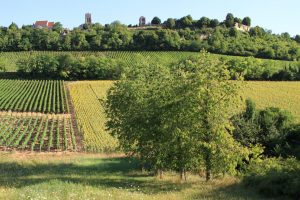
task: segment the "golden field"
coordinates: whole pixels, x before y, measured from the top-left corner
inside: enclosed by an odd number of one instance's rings
[[[100,100],[105,98],[107,90],[111,87],[114,81],[78,81],[80,82],[69,83],[68,85],[74,105],[80,132],[82,132],[84,139],[84,144],[87,150],[92,151],[100,151],[105,152],[114,151],[117,147],[117,142],[105,129],[105,117],[104,110],[101,104]],[[276,107],[289,111],[295,118],[296,123],[300,123],[300,82],[252,82],[246,82],[241,90],[241,96],[245,99],[250,98],[256,102],[257,108]]]

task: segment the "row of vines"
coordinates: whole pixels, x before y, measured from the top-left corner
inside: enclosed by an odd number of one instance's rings
[[[105,124],[106,118],[103,107],[100,100],[106,97],[106,92],[112,85],[113,81],[84,81],[82,82],[75,82],[68,85],[73,102],[76,113],[76,116],[79,128],[79,132],[83,133],[84,145],[86,150],[94,152],[111,152],[116,151],[118,144],[117,140],[110,135],[106,130]]]
[[[70,150],[74,151],[77,149],[76,138],[74,130],[74,127],[71,116],[64,114],[60,115],[50,114],[46,115],[34,113],[23,113],[1,112],[0,115],[0,148],[12,148],[21,150],[42,151],[66,151]]]
[[[6,80],[2,79],[0,82],[0,110],[3,111],[33,112],[52,113],[68,113],[69,108],[66,99],[66,93],[63,81],[58,81],[46,80],[42,81],[24,80]]]

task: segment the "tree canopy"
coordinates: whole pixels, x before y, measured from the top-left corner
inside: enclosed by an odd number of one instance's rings
[[[233,129],[229,120],[231,111],[235,107],[238,100],[238,85],[229,81],[229,73],[225,66],[203,54],[195,61],[188,60],[170,68],[145,62],[123,74],[121,80],[115,83],[108,93],[107,99],[104,103],[108,119],[107,126],[111,133],[118,138],[122,147],[127,154],[138,156],[150,168],[158,171],[171,169],[180,172],[184,178],[186,171],[202,168],[206,171],[207,180],[212,179],[212,174],[225,173],[234,173],[236,165],[243,154],[247,152],[242,146],[235,142],[231,134]]]
[[[152,25],[160,25],[161,23],[161,19],[157,17],[154,17],[151,22]]]

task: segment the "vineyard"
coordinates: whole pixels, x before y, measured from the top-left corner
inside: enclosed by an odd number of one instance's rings
[[[64,88],[64,81],[43,81],[21,80],[0,80],[0,111],[6,111],[31,112],[54,113],[68,113],[68,107],[66,95],[66,92]]]
[[[300,123],[300,106],[299,102],[300,96],[300,82],[276,82],[256,81],[254,82],[247,82],[247,83],[241,92],[242,96],[246,99],[247,98],[251,98],[256,103],[258,108],[275,107],[286,110],[292,113],[295,118],[296,122]]]
[[[105,129],[105,116],[103,108],[100,102],[101,99],[105,99],[106,91],[112,86],[113,82],[111,81],[84,81],[80,82],[76,82],[69,84],[70,92],[73,100],[79,127],[84,136],[84,143],[86,148],[91,151],[113,151],[117,146],[117,141],[107,133]],[[295,117],[297,122],[300,122],[300,108],[297,100],[300,99],[300,83],[296,82],[247,82],[241,92],[244,99],[250,98],[254,100],[259,108],[276,107],[290,111]]]
[[[65,88],[65,83],[62,81],[43,80],[39,81],[27,80],[7,80],[1,79],[0,84],[0,147],[4,149],[14,149],[36,151],[60,151],[77,150],[77,143],[79,142],[75,135],[76,128],[73,117],[69,114],[69,105],[67,95]]]
[[[24,113],[0,112],[0,147],[7,148],[12,148],[22,150],[41,151],[64,150],[64,151],[77,149],[76,143],[76,139],[73,125],[72,120],[70,115],[59,115],[51,114],[53,115],[48,115],[37,113]]]
[[[67,82],[55,80],[22,80],[0,79],[0,147],[34,151],[75,150],[81,149],[81,143],[86,151],[97,152],[113,152],[119,149],[117,139],[113,138],[106,130],[105,124],[106,120],[103,107],[100,101],[106,97],[106,93],[113,83],[112,81],[87,81]],[[300,122],[300,108],[297,100],[300,99],[300,85],[296,82],[248,82],[241,92],[244,99],[249,98],[253,99],[256,103],[258,108],[272,107],[278,107],[291,112],[295,117],[297,122]],[[118,52],[0,52],[0,61],[5,61],[12,72],[16,70],[14,67],[16,62],[21,59],[36,55],[57,55],[69,53],[77,57],[87,56],[106,57],[116,59],[130,66],[134,59],[138,59],[142,56],[160,64],[169,65],[183,59],[187,59],[198,55],[200,53],[186,52],[137,52],[122,51]],[[267,62],[274,69],[283,67],[293,62],[269,60],[255,59],[260,62]],[[213,57],[225,59],[246,59],[242,57],[235,57],[210,54]]]
[[[110,135],[105,130],[105,122],[106,120],[103,107],[101,104],[100,100],[105,98],[106,92],[111,86],[113,82],[109,81],[83,81],[81,82],[70,83],[68,86],[74,103],[74,107],[76,112],[77,121],[79,126],[79,131],[83,133],[84,141],[84,145],[87,150],[91,151],[95,151],[108,152],[115,151],[118,145],[117,140]]]
[[[52,55],[71,54],[77,58],[82,57],[90,56],[101,57],[106,57],[122,61],[129,66],[131,65],[133,60],[140,56],[142,57],[151,59],[151,61],[161,64],[170,65],[168,64],[176,63],[183,59],[187,59],[193,57],[195,57],[200,54],[197,52],[191,52],[157,51],[143,51],[139,52],[125,51],[95,51],[97,52],[89,51],[62,52],[58,51],[34,51],[30,52],[0,52],[0,63],[5,63],[8,72],[16,72],[16,62],[21,59],[30,58],[31,56],[42,55]],[[290,64],[295,62],[291,61],[269,60],[264,59],[252,58],[256,61],[260,63],[265,63],[265,65],[269,66],[272,70],[283,69],[289,66]],[[244,57],[234,56],[227,56],[215,54],[209,54],[212,56],[217,58],[221,58],[225,60],[231,59],[236,60],[248,59]]]

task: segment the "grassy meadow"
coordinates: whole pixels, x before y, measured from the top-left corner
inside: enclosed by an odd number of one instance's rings
[[[43,199],[70,199],[74,200],[85,199],[101,199],[148,200],[152,199],[163,200],[207,199],[205,200],[226,199],[234,200],[243,199],[263,199],[254,192],[243,187],[236,178],[227,177],[222,180],[214,180],[208,183],[197,175],[189,175],[187,182],[180,182],[178,174],[167,173],[162,181],[160,179],[140,170],[136,161],[126,158],[121,155],[104,155],[72,153],[50,154],[36,154],[32,153],[28,154],[0,152],[0,199],[6,200],[15,199],[32,199],[36,200]]]

